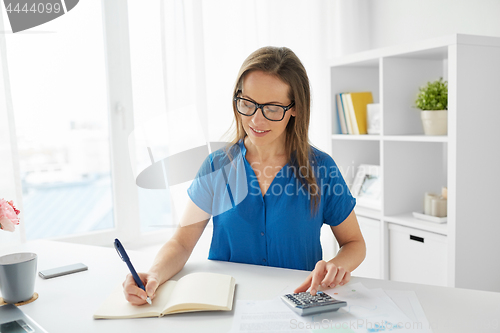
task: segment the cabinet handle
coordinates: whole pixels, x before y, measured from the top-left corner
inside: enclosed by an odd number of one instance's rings
[[[410,235],[410,240],[418,241],[419,242],[424,243],[424,238],[416,236]]]

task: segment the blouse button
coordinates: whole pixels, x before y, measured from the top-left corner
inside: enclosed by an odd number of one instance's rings
[[[263,262],[266,262],[266,259],[262,259]]]
[[[261,236],[264,236],[264,232],[261,232]]]

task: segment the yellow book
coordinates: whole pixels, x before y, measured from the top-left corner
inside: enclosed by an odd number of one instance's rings
[[[155,298],[152,301],[152,305],[146,304],[139,306],[131,305],[125,298],[123,291],[123,287],[120,285],[109,295],[100,307],[94,314],[94,319],[112,319],[127,318],[160,317],[170,314],[186,312],[205,311],[231,311],[233,302],[235,286],[235,279],[228,275],[212,273],[193,273],[185,276],[176,281],[169,280],[163,284],[157,289]]]
[[[373,97],[371,92],[358,92],[356,93],[350,93],[348,102],[350,107],[352,107],[351,116],[355,116],[355,121],[352,122],[358,127],[353,130],[357,134],[367,134],[367,104],[373,103]]]

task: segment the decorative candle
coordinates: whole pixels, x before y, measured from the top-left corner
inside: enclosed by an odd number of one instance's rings
[[[437,198],[437,195],[433,193],[427,192],[426,191],[424,198],[424,214],[429,215],[431,215],[432,205],[432,200],[435,198]]]
[[[445,198],[441,197],[436,197],[432,199],[431,206],[431,214],[432,216],[441,217],[446,217],[447,215],[447,201]]]
[[[447,200],[447,196],[448,192],[447,187],[443,187],[442,189],[441,196],[445,199]]]

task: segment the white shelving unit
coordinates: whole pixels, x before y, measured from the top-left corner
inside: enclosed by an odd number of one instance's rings
[[[358,271],[364,276],[484,290],[500,291],[500,218],[498,212],[500,198],[500,38],[465,35],[459,34],[425,41],[364,52],[333,60],[330,64],[331,86],[331,153],[347,182],[351,183],[360,164],[380,165],[382,178],[382,206],[380,211],[359,207],[355,209],[367,239],[368,250],[379,255],[368,257]],[[337,93],[372,91],[374,102],[381,104],[382,127],[380,135],[339,135],[334,97]],[[419,111],[413,107],[419,87],[440,77],[448,81],[448,136],[424,136]],[[448,187],[448,223],[438,224],[415,219],[411,212],[423,211],[423,197],[425,192],[439,192],[443,186]]]

